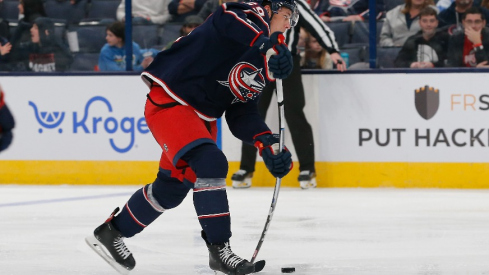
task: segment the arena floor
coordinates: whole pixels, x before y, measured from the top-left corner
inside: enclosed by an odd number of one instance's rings
[[[344,275],[369,274],[382,275],[417,274],[489,274],[489,190],[401,189],[327,189],[305,190],[282,188],[275,214],[258,259],[264,259],[268,262],[261,274],[281,274],[281,267],[296,267],[296,274],[340,274]],[[112,187],[102,186],[38,186],[0,185],[0,274],[64,274],[118,274],[85,244],[84,239],[98,225],[104,221],[116,206],[122,206],[137,186]],[[200,236],[200,231],[192,203],[192,199],[189,195],[179,208],[166,212],[142,233],[126,241],[138,264],[131,274],[214,274],[207,266],[207,250]],[[260,236],[269,208],[273,192],[272,188],[253,188],[246,190],[228,189],[232,218],[233,236],[231,242],[234,252],[243,257],[250,258]]]

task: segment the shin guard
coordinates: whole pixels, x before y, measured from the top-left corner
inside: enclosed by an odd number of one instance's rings
[[[158,173],[157,179],[151,184],[149,184],[135,192],[123,208],[120,214],[114,217],[113,223],[118,230],[122,233],[124,237],[131,237],[140,232],[147,226],[159,217],[164,211],[178,206],[185,198],[190,188],[186,186],[176,179],[166,176],[162,173]]]
[[[123,208],[120,214],[113,218],[113,223],[118,230],[122,233],[124,237],[131,237],[140,232],[147,226],[162,214],[165,210],[154,198],[152,192],[152,184],[148,184],[134,193]]]
[[[230,216],[225,183],[225,178],[219,178],[215,179],[209,178],[198,178],[195,183],[193,199],[194,199],[194,205],[202,228],[206,234],[209,243],[214,244],[227,242],[231,236],[230,221]]]

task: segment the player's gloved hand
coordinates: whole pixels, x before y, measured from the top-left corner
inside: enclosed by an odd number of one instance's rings
[[[292,71],[293,67],[293,61],[291,53],[285,44],[280,44],[273,47],[277,53],[276,55],[271,55],[268,61],[268,70],[273,74],[271,75],[275,78],[283,79],[290,75]]]
[[[284,43],[285,39],[282,33],[280,32],[274,32],[269,38],[263,35],[260,36],[254,44],[254,46],[258,47],[260,52],[261,53],[266,55],[268,50],[273,48],[274,46],[279,44]]]
[[[260,156],[262,156],[266,166],[273,176],[281,178],[289,173],[293,166],[291,155],[290,151],[284,146],[283,152],[279,152],[279,135],[275,134],[265,133],[267,134],[262,134],[254,138],[254,145],[259,151]]]

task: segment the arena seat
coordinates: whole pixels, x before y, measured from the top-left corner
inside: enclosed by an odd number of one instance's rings
[[[399,5],[404,4],[405,4],[405,0],[386,0],[388,1],[384,1],[385,5],[385,10],[388,11]]]
[[[81,0],[77,3],[73,5],[68,1],[46,0],[44,4],[45,10],[48,17],[56,19],[62,19],[66,20],[70,24],[76,24],[80,22],[86,16],[86,12],[88,0]]]
[[[351,22],[343,22],[339,21],[341,22],[329,22],[325,24],[332,30],[334,34],[339,48],[341,48],[346,44],[350,42],[351,28]]]
[[[356,21],[352,27],[352,32],[351,43],[354,44],[369,44],[369,27],[368,22],[360,22]],[[380,40],[380,34],[384,20],[381,20],[376,22],[376,43],[378,44]]]
[[[402,47],[377,47],[378,67],[381,68],[395,68],[394,63],[394,61]]]
[[[80,52],[87,53],[99,53],[101,49],[106,43],[105,36],[106,38],[106,25],[80,25],[73,28],[73,30],[77,32],[78,43]]]
[[[141,48],[151,48],[156,45],[160,44],[159,30],[159,26],[157,25],[133,25],[132,28],[132,35],[133,41],[137,43]]]
[[[168,23],[163,26],[163,30],[161,40],[161,44],[164,46],[180,37],[180,29],[182,28],[182,24],[181,24]]]
[[[19,2],[18,0],[4,0],[1,6],[0,11],[0,17],[5,19],[9,21],[10,22],[18,22],[19,12],[18,8]]]
[[[356,63],[361,62],[368,62],[368,47],[366,46],[359,46],[361,47],[346,48],[341,50],[342,53],[348,53],[349,57],[349,64],[350,66]]]
[[[89,4],[87,17],[90,18],[96,18],[100,19],[105,18],[117,19],[116,16],[117,9],[119,5],[122,2],[119,0],[91,0],[91,3]]]
[[[94,71],[96,66],[98,65],[98,61],[99,55],[98,53],[77,53],[74,55],[74,59],[72,64],[70,68],[70,71]]]

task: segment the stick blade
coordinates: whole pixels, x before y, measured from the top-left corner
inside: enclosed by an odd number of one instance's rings
[[[265,260],[262,260],[255,262],[254,267],[254,271],[255,273],[258,272],[262,271],[265,266],[266,263]]]

